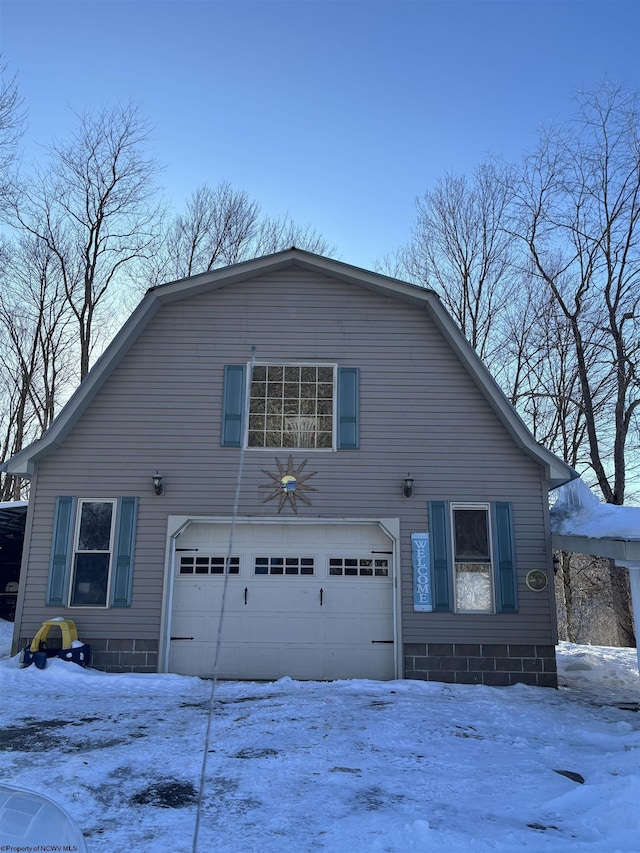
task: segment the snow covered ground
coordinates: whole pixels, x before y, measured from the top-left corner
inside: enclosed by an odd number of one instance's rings
[[[337,853],[428,851],[455,853],[534,851],[640,852],[640,713],[616,706],[638,707],[640,689],[635,650],[560,645],[560,691],[521,686],[497,688],[402,681],[224,683],[216,686],[197,849],[203,853],[281,853],[285,851],[331,851]],[[18,658],[8,658],[10,624],[0,622],[0,781],[47,794],[70,813],[84,832],[89,853],[188,853],[192,847],[211,684],[192,678],[169,675],[108,675],[52,659],[45,670],[19,668]]]

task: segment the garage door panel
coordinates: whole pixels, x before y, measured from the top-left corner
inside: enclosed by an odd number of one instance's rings
[[[280,646],[270,645],[263,645],[261,646],[254,646],[247,652],[245,656],[247,660],[251,659],[251,667],[259,672],[264,674],[263,676],[249,675],[245,677],[254,678],[274,679],[279,677],[282,670],[282,658]]]
[[[328,644],[335,644],[339,643],[345,646],[356,644],[361,645],[371,644],[372,642],[393,639],[393,624],[391,619],[385,623],[380,620],[371,618],[364,615],[357,617],[351,616],[350,618],[338,616],[327,617],[324,622],[324,642]]]
[[[340,613],[371,612],[382,614],[389,614],[389,603],[392,587],[392,583],[386,583],[382,586],[378,585],[375,589],[368,589],[364,587],[372,582],[363,580],[356,586],[345,586],[333,581],[330,585],[324,584],[323,591],[323,606],[326,612]]]
[[[208,676],[213,672],[214,664],[211,644],[205,644],[183,641],[172,643],[170,661],[172,671],[187,675]]]
[[[222,590],[215,581],[201,582],[186,581],[181,578],[176,582],[173,609],[174,613],[194,611],[193,603],[197,601],[197,609],[207,612],[216,612],[220,610],[222,601]]]
[[[254,613],[251,614],[248,632],[246,635],[249,643],[281,643],[284,641],[283,620],[276,614]]]
[[[185,637],[196,636],[202,640],[205,636],[205,630],[204,626],[209,616],[203,614],[174,614],[172,625],[172,637]]]
[[[310,588],[305,583],[305,579],[296,578],[294,583],[293,579],[283,578],[275,578],[267,585],[247,582],[247,603],[251,611],[285,612],[290,613],[298,611],[308,612],[319,607],[319,589]]]
[[[324,650],[318,646],[302,645],[298,644],[295,646],[284,646],[282,652],[282,669],[293,678],[304,680],[321,678],[319,674],[324,671]]]
[[[324,635],[323,622],[319,619],[311,619],[295,614],[282,621],[284,625],[283,637],[285,642],[292,643],[309,643],[322,644],[325,640]]]
[[[354,624],[354,622],[360,622],[353,617],[349,618],[344,618],[336,616],[331,617],[327,616],[324,621],[323,626],[324,642],[328,644],[339,644],[343,645],[354,642],[359,643],[363,642],[359,624]]]
[[[371,642],[393,639],[393,582],[390,557],[372,557],[373,552],[390,551],[390,541],[377,524],[237,524],[232,551],[236,562],[228,575],[218,672],[220,678],[251,679],[275,679],[286,675],[299,679],[366,678],[392,678],[394,674],[393,644]],[[221,557],[228,553],[229,524],[199,523],[190,525],[180,537],[172,616],[172,636],[194,636],[194,641],[172,641],[170,651],[170,670],[187,674],[211,676],[225,579]],[[180,554],[191,554],[180,571]]]

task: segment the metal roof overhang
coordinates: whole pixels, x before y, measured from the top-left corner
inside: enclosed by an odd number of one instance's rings
[[[559,550],[614,559],[617,566],[626,567],[629,571],[633,615],[636,626],[640,624],[640,539],[630,539],[607,537],[598,538],[572,534],[552,534],[552,547]],[[640,672],[640,644],[637,644],[638,668]]]
[[[573,534],[558,534],[552,533],[552,545],[554,549],[614,559],[620,565],[636,564],[640,565],[640,540],[636,539],[613,538],[607,537],[599,538]]]

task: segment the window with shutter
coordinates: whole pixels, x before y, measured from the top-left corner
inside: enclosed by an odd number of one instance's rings
[[[430,553],[433,588],[433,610],[438,611],[453,611],[463,613],[517,612],[517,590],[515,568],[515,555],[511,506],[508,502],[472,503],[433,501],[429,504]]]
[[[94,499],[57,498],[51,554],[47,600],[48,605],[86,607],[130,606],[138,499],[133,497]]]
[[[250,378],[245,365],[229,365],[225,366],[222,426],[222,445],[240,447],[244,441],[248,449],[301,449],[328,450],[359,449],[359,372],[357,368],[339,367],[334,364],[303,364],[265,363],[254,365]]]

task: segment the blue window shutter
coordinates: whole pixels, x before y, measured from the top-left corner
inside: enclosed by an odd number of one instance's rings
[[[221,445],[229,447],[240,447],[242,441],[245,400],[245,383],[246,365],[225,365],[224,374],[223,409],[221,439]]]
[[[75,497],[64,496],[56,498],[56,503],[50,561],[48,585],[46,604],[66,607],[72,550],[72,541],[75,511]]]
[[[498,611],[512,613],[517,612],[517,592],[515,566],[515,555],[511,504],[506,502],[497,502],[492,505],[493,512],[494,544],[496,567],[497,598]]]
[[[350,367],[338,367],[337,418],[338,426],[337,449],[359,449],[359,369]]]
[[[130,607],[131,603],[136,526],[138,503],[138,497],[123,497],[118,499],[118,509],[113,561],[112,597],[112,607]]]
[[[451,590],[452,576],[450,550],[450,526],[449,505],[448,501],[430,501],[429,506],[429,527],[431,547],[431,564],[433,584],[433,611],[450,611],[452,598]]]

